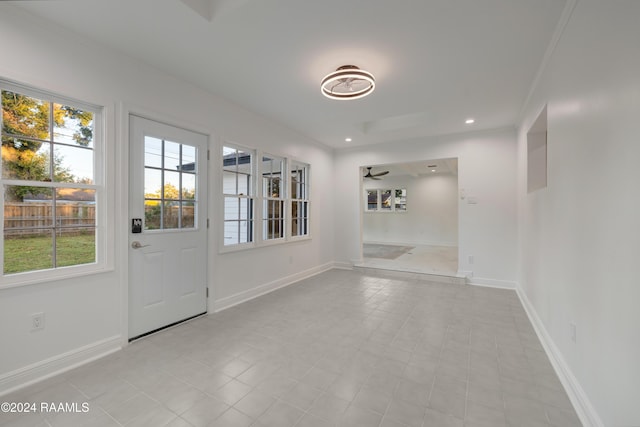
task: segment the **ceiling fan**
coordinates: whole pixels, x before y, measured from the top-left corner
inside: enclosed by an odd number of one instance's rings
[[[373,174],[371,172],[372,167],[367,167],[367,174],[362,178],[366,178],[376,180],[381,180],[378,177],[386,175],[390,172],[389,171],[385,171]]]

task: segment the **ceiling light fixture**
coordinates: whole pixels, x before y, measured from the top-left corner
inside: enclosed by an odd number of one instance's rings
[[[348,137],[346,139],[345,137],[345,142],[351,142],[352,140],[352,138]]]
[[[322,79],[321,84],[321,90],[323,95],[331,99],[345,100],[350,99],[356,99],[361,98],[373,92],[375,85],[375,80],[372,74],[353,65],[344,65],[339,68]]]
[[[465,123],[468,124],[472,124],[476,121],[472,118],[470,118],[466,120]]]

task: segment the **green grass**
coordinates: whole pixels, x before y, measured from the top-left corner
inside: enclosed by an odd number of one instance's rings
[[[53,268],[52,261],[52,251],[53,239],[49,236],[32,236],[28,237],[20,237],[4,238],[4,273],[8,274]],[[82,234],[56,236],[57,255],[56,253],[57,267],[68,266],[95,262],[95,233],[90,233]]]

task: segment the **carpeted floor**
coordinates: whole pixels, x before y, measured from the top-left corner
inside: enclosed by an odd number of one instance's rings
[[[374,258],[391,259],[395,259],[409,251],[415,247],[413,246],[384,245],[382,244],[369,244],[365,243],[363,246],[363,256],[366,258]]]

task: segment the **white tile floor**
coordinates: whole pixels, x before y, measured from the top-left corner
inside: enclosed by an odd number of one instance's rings
[[[320,426],[379,427],[434,426],[498,427],[503,426],[577,426],[581,425],[535,334],[514,291],[402,279],[382,278],[351,271],[333,270],[214,315],[206,316],[135,342],[123,351],[5,397],[1,401],[30,402],[89,402],[89,412],[70,414],[0,414],[0,426],[150,426],[299,427]]]

